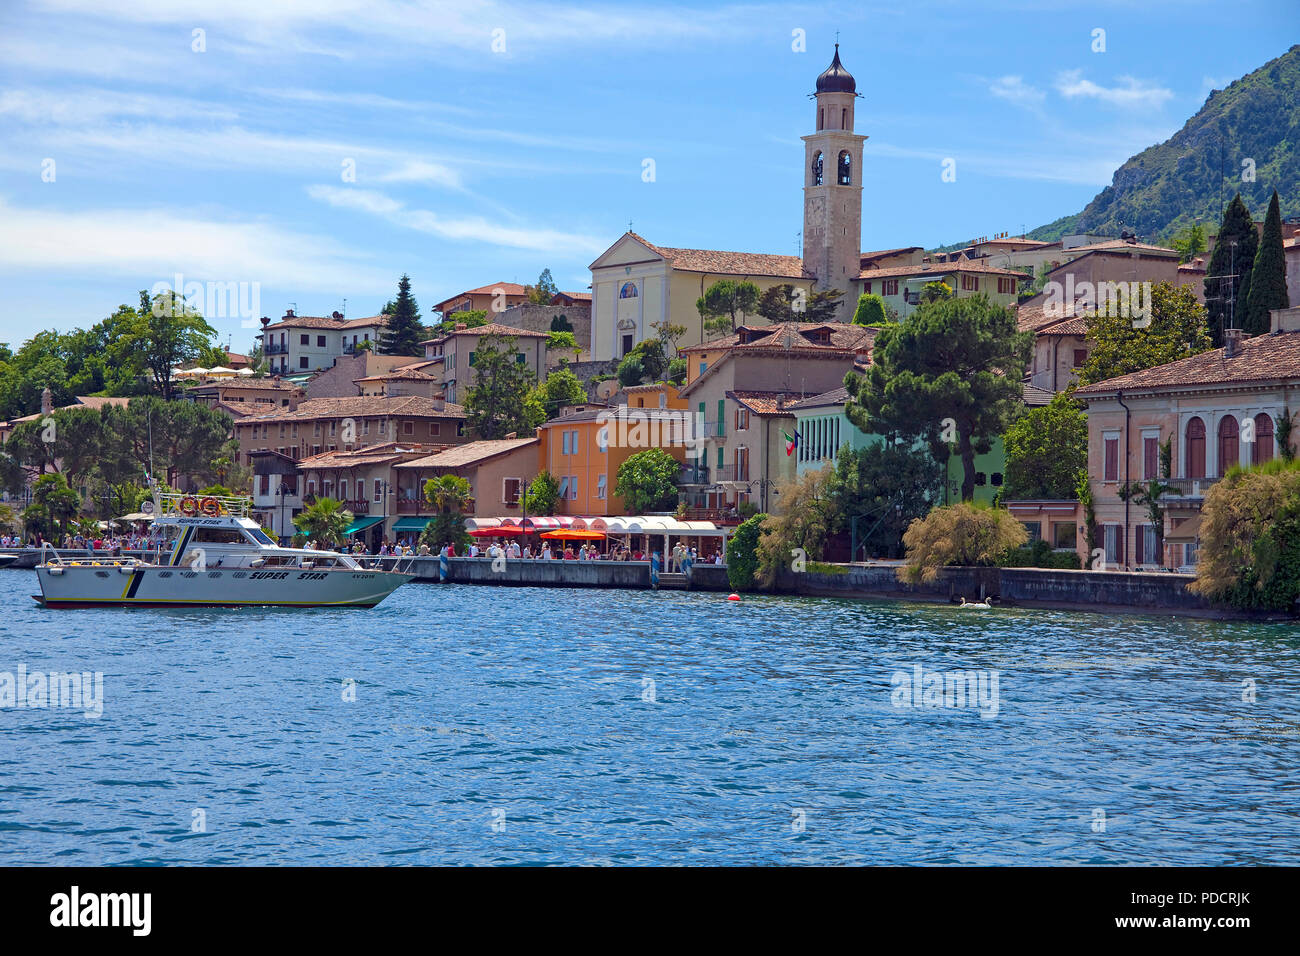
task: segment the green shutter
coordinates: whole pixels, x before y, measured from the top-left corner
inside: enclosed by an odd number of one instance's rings
[[[726,410],[726,406],[725,399],[718,399],[718,437],[725,436],[726,432],[725,422]]]

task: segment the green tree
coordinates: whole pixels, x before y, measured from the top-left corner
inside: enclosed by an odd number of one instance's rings
[[[387,312],[387,325],[380,337],[380,348],[386,355],[423,355],[420,343],[425,337],[426,330],[420,321],[418,303],[411,293],[411,279],[404,273],[399,280],[397,298],[391,304],[391,312]]]
[[[1058,393],[1049,404],[1025,412],[1008,428],[1004,436],[1006,459],[1006,477],[1003,495],[1005,499],[1073,499],[1076,493],[1078,472],[1087,468],[1088,421],[1082,406],[1065,393]]]
[[[465,478],[452,474],[444,474],[439,477],[427,480],[423,488],[424,497],[429,506],[439,513],[462,513],[472,500],[470,482]]]
[[[471,537],[466,530],[464,514],[453,512],[437,514],[431,517],[420,534],[420,541],[436,552],[441,550],[443,546],[450,544],[461,554],[466,553]]]
[[[1023,406],[1021,379],[1032,348],[1032,334],[1018,332],[1013,312],[993,304],[983,295],[950,299],[920,306],[906,323],[888,326],[877,332],[872,364],[865,375],[846,374],[845,383],[851,399],[845,409],[851,421],[865,432],[897,436],[909,444],[916,440],[927,440],[936,459],[946,460],[945,442],[953,441],[963,464],[962,498],[969,501],[975,492],[975,456],[991,450],[993,437],[1002,434]]]
[[[21,514],[26,524],[39,530],[47,537],[65,533],[69,522],[79,513],[81,503],[78,494],[70,488],[63,474],[48,474],[38,477],[32,485],[31,503]]]
[[[140,307],[132,314],[123,314],[119,337],[107,347],[111,360],[144,370],[149,377],[153,390],[164,399],[172,398],[174,390],[173,369],[193,365],[211,355],[216,332],[196,309],[188,305],[181,295],[168,291],[150,297],[147,291],[140,292]]]
[[[560,491],[558,479],[547,470],[542,470],[531,482],[526,493],[526,508],[529,514],[542,516],[551,515],[555,513]]]
[[[1245,316],[1241,323],[1242,330],[1254,336],[1269,332],[1271,325],[1270,309],[1287,309],[1289,302],[1286,280],[1286,267],[1278,192],[1274,189],[1265,220],[1263,231],[1251,272]]]
[[[582,351],[576,340],[575,334],[571,331],[553,331],[548,334],[547,351],[567,351],[573,353],[575,360]],[[568,361],[565,357],[559,360],[563,363]]]
[[[1210,349],[1211,344],[1206,325],[1206,311],[1188,288],[1164,282],[1151,287],[1149,325],[1135,328],[1132,317],[1101,312],[1088,318],[1088,338],[1093,343],[1084,366],[1078,372],[1079,385],[1089,385],[1129,373],[1159,366]]]
[[[616,479],[614,491],[622,500],[627,513],[640,514],[671,509],[676,504],[677,492],[676,482],[679,474],[680,464],[669,454],[661,448],[651,448],[629,456],[620,467]]]
[[[736,591],[753,591],[757,585],[757,574],[759,570],[758,548],[763,526],[768,516],[760,513],[752,516],[739,525],[727,545],[727,569],[729,585]]]
[[[346,538],[346,533],[354,518],[353,513],[345,508],[342,501],[328,497],[322,497],[306,507],[292,519],[295,526],[310,539],[315,540],[320,547],[327,548],[342,544]]]
[[[533,391],[532,396],[544,415],[543,421],[551,420],[557,417],[564,406],[581,404],[587,401],[587,391],[575,374],[568,367],[562,367],[551,372]]]
[[[524,362],[519,362],[515,336],[493,333],[479,338],[472,360],[475,370],[475,384],[468,389],[464,403],[468,423],[480,439],[499,439],[508,434],[527,432],[532,426],[527,401],[535,383],[535,374]]]
[[[933,504],[942,497],[944,482],[943,469],[928,450],[882,440],[860,449],[842,448],[837,455],[832,489],[836,519],[834,531],[856,533],[860,553],[870,556],[894,558],[902,556],[902,537],[911,521],[925,515]]]
[[[1204,228],[1198,223],[1193,223],[1178,233],[1172,241],[1172,248],[1179,252],[1179,263],[1186,263],[1205,252],[1207,245]]]
[[[669,363],[661,340],[657,337],[642,341],[626,354],[616,370],[616,375],[621,385],[626,388],[644,383],[662,381],[667,373]]]
[[[946,300],[953,296],[953,289],[941,280],[935,280],[924,284],[919,295],[919,302],[924,305]]]
[[[1241,197],[1238,193],[1224,212],[1204,283],[1204,296],[1208,314],[1209,332],[1215,348],[1223,345],[1223,332],[1234,315],[1236,324],[1240,327],[1249,299],[1250,279],[1258,243],[1258,236],[1251,215]]]
[[[792,284],[786,283],[771,287],[763,292],[756,307],[757,313],[772,323],[808,322],[820,324],[836,320],[836,314],[843,291],[836,289],[814,290],[810,292],[802,287],[797,288]]]
[[[562,313],[553,317],[551,321],[550,328],[550,332],[563,332],[572,333],[575,331],[566,314]]]
[[[827,465],[820,469],[805,472],[779,484],[776,499],[780,502],[779,509],[765,522],[758,546],[759,567],[756,579],[764,589],[771,589],[775,584],[779,570],[790,567],[799,557],[804,561],[821,559],[826,539],[836,523],[833,469]]]
[[[444,335],[454,331],[457,325],[463,324],[468,329],[479,327],[489,324],[488,314],[486,310],[464,310],[450,313],[443,319],[434,324],[430,330],[430,335]]]
[[[756,313],[760,297],[757,285],[749,281],[719,280],[711,285],[697,301],[696,307],[703,321],[703,327],[707,338],[726,335],[734,333],[742,316]]]
[[[881,326],[887,322],[887,317],[885,303],[881,297],[872,293],[863,293],[859,298],[857,306],[852,319],[852,324],[866,326]]]
[[[525,287],[525,297],[529,303],[542,305],[549,304],[554,297],[559,291],[553,279],[549,268],[544,268],[540,274],[538,280],[535,285]]]

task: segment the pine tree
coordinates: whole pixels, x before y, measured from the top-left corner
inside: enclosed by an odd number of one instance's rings
[[[1209,315],[1209,323],[1213,344],[1218,347],[1223,345],[1223,332],[1234,315],[1236,326],[1241,327],[1248,299],[1251,273],[1258,243],[1258,237],[1250,213],[1238,193],[1224,212],[1204,282],[1206,304]],[[1237,279],[1219,278],[1236,274]],[[1235,239],[1236,243],[1235,254],[1232,246]]]
[[[421,355],[420,343],[424,337],[425,330],[419,319],[418,305],[410,290],[410,277],[404,273],[399,281],[397,298],[391,304],[391,312],[387,312],[388,318],[387,329],[381,337],[381,346],[383,353],[391,355]]]
[[[1250,276],[1249,297],[1246,303],[1246,314],[1241,326],[1250,334],[1262,334],[1269,331],[1271,322],[1269,310],[1288,308],[1289,300],[1286,284],[1286,269],[1278,192],[1274,190],[1265,221],[1262,236]]]

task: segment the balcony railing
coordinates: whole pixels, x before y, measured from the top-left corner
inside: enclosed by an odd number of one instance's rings
[[[1184,498],[1189,499],[1203,499],[1209,488],[1218,481],[1219,477],[1201,477],[1199,478],[1173,478],[1161,479],[1162,483],[1171,487],[1164,497],[1168,499]]]
[[[715,469],[715,481],[719,482],[742,481],[750,481],[750,471],[747,464],[745,465],[726,465]]]
[[[705,465],[684,464],[679,468],[678,485],[710,485],[710,468]]]
[[[726,420],[706,421],[702,422],[703,434],[705,438],[725,438],[726,434]]]
[[[265,355],[287,354],[288,350],[287,344],[275,343],[269,343],[265,345],[263,350]]]

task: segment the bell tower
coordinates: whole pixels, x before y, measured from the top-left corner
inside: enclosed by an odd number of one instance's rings
[[[856,304],[850,300],[860,269],[862,189],[861,170],[864,136],[853,133],[856,81],[841,64],[836,43],[833,62],[816,80],[816,133],[802,137],[806,150],[804,180],[803,266],[816,277],[818,289],[837,288],[845,293],[836,318],[846,322]]]

